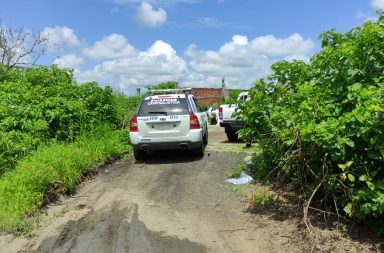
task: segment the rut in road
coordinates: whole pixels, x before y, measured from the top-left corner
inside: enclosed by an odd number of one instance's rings
[[[119,202],[113,202],[112,206],[97,212],[91,211],[84,217],[77,221],[70,221],[64,228],[53,244],[48,242],[44,243],[36,252],[115,252],[119,253],[128,252],[151,252],[158,253],[162,252],[177,253],[199,253],[206,252],[202,246],[187,240],[181,240],[177,238],[164,236],[162,233],[149,231],[143,222],[138,219],[138,204],[129,204],[125,207],[121,207]]]

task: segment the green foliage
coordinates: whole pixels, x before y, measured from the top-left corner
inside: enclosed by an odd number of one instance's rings
[[[270,167],[269,167],[271,163],[269,153],[267,149],[267,147],[265,147],[265,149],[261,152],[257,153],[253,155],[252,162],[254,165],[251,171],[250,172],[251,176],[256,179],[266,179],[270,171]]]
[[[97,83],[93,82],[77,85],[73,77],[73,71],[65,69],[60,69],[54,66],[48,67],[43,66],[33,69],[10,70],[0,65],[0,174],[4,171],[13,168],[18,159],[24,156],[42,144],[52,141],[72,141],[79,133],[91,129],[95,126],[104,123],[116,125],[121,121],[123,115],[119,99],[115,98],[110,87],[100,88]]]
[[[274,196],[274,195],[270,193],[266,190],[265,189],[261,189],[254,192],[251,197],[251,203],[254,205],[262,206],[266,206],[271,204],[275,201]]]
[[[62,143],[53,143],[47,146],[41,147],[34,152],[18,162],[14,170],[4,173],[0,180],[0,231],[5,231],[17,233],[29,232],[32,227],[32,218],[36,216],[38,209],[45,203],[49,202],[49,198],[54,198],[57,194],[69,192],[82,179],[83,175],[95,170],[97,166],[107,161],[110,157],[122,154],[130,149],[128,131],[124,130],[118,131],[113,131],[110,126],[103,125],[94,130],[78,137],[77,141],[68,144]]]
[[[239,191],[240,189],[240,185],[231,185],[230,187],[230,191],[235,192]]]
[[[230,177],[228,178],[236,178],[240,177],[242,171],[246,171],[246,169],[244,165],[240,164],[231,169],[231,171],[230,171],[228,176]]]
[[[141,100],[141,97],[127,97],[122,94],[114,95],[111,87],[100,88],[98,84],[91,82],[79,85],[74,81],[72,70],[60,69],[55,66],[49,67],[40,66],[34,69],[18,69],[10,70],[0,65],[0,207],[0,230],[14,232],[25,232],[31,229],[35,215],[40,207],[58,194],[69,192],[82,179],[83,175],[96,169],[97,165],[105,162],[109,157],[119,155],[130,150],[128,130],[115,131],[111,130],[126,120],[133,112]]]
[[[268,79],[255,82],[250,94],[252,100],[240,105],[242,114],[237,116],[250,127],[244,131],[256,138],[263,150],[255,159],[262,177],[268,175],[281,182],[291,182],[305,195],[309,195],[321,183],[317,196],[321,203],[334,203],[330,198],[334,197],[346,214],[359,220],[371,217],[383,217],[384,209],[384,77],[384,19],[382,15],[378,21],[370,21],[344,34],[331,30],[320,34],[322,50],[311,58],[308,64],[302,61],[284,61],[273,64],[273,73]]]
[[[198,106],[198,110],[201,112],[208,111],[208,106],[203,104],[199,104]]]
[[[214,110],[218,109],[220,104],[216,103],[215,102],[212,106],[212,110]]]
[[[178,87],[178,83],[173,81],[166,81],[168,82],[163,82],[156,85],[150,86],[146,86],[144,87],[148,89],[149,90],[155,90],[172,89],[176,89]]]
[[[239,89],[233,89],[235,90],[230,90],[229,95],[229,97],[225,99],[221,99],[220,104],[237,104],[238,102],[238,97],[243,90]],[[217,109],[216,107],[215,109]]]
[[[119,126],[122,128],[129,126],[129,122],[136,110],[136,109],[144,97],[145,96],[136,96],[128,97],[124,94],[122,93],[120,94],[115,94],[114,99],[114,103],[117,116],[117,122],[119,122]]]

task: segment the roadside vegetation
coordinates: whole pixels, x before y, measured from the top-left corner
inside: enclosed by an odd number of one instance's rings
[[[128,130],[125,128],[141,97],[127,97],[123,94],[114,94],[110,87],[101,88],[96,82],[77,84],[73,76],[72,70],[41,66],[33,68],[10,68],[0,65],[0,231],[19,233],[28,232],[32,227],[32,221],[41,207],[62,193],[69,193],[82,179],[86,175],[96,170],[98,165],[105,163],[109,158],[122,155],[130,151]]]
[[[226,104],[230,105],[237,104],[238,102],[238,96],[241,95],[239,94],[245,90],[237,89],[232,89],[229,93],[227,98],[222,97],[220,100],[219,104]]]
[[[54,200],[61,194],[69,194],[74,188],[87,174],[91,174],[97,171],[98,167],[106,162],[112,157],[122,155],[130,150],[128,131],[124,130],[116,131],[109,126],[105,125],[87,133],[81,134],[73,143],[53,143],[41,146],[32,154],[21,160],[17,163],[15,168],[3,174],[0,180],[0,230],[16,233],[30,232],[37,217],[36,215],[40,208]]]
[[[72,71],[55,67],[41,67],[30,69],[10,69],[0,66],[0,174],[8,170],[12,170],[20,159],[41,145],[54,141],[72,142],[80,132],[85,132],[103,123],[114,125],[118,124],[120,119],[114,101],[114,96],[111,88],[107,87],[103,89],[99,87],[97,83],[86,83],[79,86],[74,80]]]
[[[367,222],[380,234],[384,233],[384,67],[384,14],[379,12],[380,18],[376,21],[370,21],[345,33],[339,33],[333,30],[322,33],[319,37],[322,47],[321,51],[312,57],[308,63],[296,60],[291,62],[283,61],[275,63],[272,67],[273,73],[269,78],[258,80],[250,90],[251,100],[240,105],[242,115],[238,115],[249,127],[240,131],[243,136],[252,136],[263,151],[254,156],[255,168],[253,175],[261,179],[266,179],[276,183],[293,185],[298,192],[304,207],[304,220],[307,226],[312,228],[307,214],[312,207],[329,211],[336,216],[348,216],[358,222]]]

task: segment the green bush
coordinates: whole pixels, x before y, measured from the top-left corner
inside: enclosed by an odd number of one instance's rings
[[[127,97],[125,94],[121,93],[119,94],[115,94],[114,98],[114,102],[116,111],[118,117],[117,120],[119,123],[120,128],[123,128],[128,126],[130,120],[135,112],[137,107],[140,103],[144,97],[142,96],[137,96]]]
[[[50,201],[51,198],[61,193],[67,193],[82,180],[83,175],[96,169],[99,165],[104,163],[111,157],[119,155],[130,150],[129,139],[129,135],[127,130],[114,131],[108,126],[101,126],[94,130],[80,136],[75,142],[67,144],[63,143],[55,143],[43,147],[39,147],[36,151],[17,162],[15,169],[4,173],[0,180],[0,231],[5,231],[17,233],[27,232],[32,228],[33,220],[41,206]]]
[[[114,95],[110,87],[100,88],[98,84],[93,82],[78,85],[73,77],[73,71],[66,69],[60,69],[55,66],[49,67],[40,66],[34,69],[23,69],[9,70],[0,65],[0,231],[17,232],[25,232],[31,229],[35,215],[40,207],[59,194],[68,192],[81,180],[84,175],[93,170],[112,156],[120,155],[130,150],[128,130],[124,129],[124,124],[140,102],[140,97],[127,97],[123,94]],[[124,130],[114,131],[117,125]]]
[[[242,131],[244,135],[253,135],[263,148],[263,153],[256,158],[260,172],[282,182],[290,182],[297,186],[303,196],[308,196],[320,185],[316,195],[320,203],[333,203],[333,197],[348,215],[359,220],[372,217],[383,217],[384,206],[384,27],[384,15],[376,21],[370,21],[344,34],[331,30],[320,35],[322,50],[311,58],[308,64],[301,61],[288,62],[284,61],[275,63],[272,67],[274,73],[266,80],[258,80],[250,91],[251,101],[241,104],[242,115],[237,116],[250,127]]]
[[[112,93],[112,89],[108,86],[102,90],[95,82],[78,85],[73,77],[72,71],[67,69],[60,69],[54,66],[50,67],[41,66],[34,69],[9,70],[0,65],[0,174],[4,171],[13,168],[17,160],[34,150],[40,145],[54,141],[73,141],[78,134],[91,129],[100,124],[107,123],[113,125],[119,124],[125,112],[122,112],[121,105]]]

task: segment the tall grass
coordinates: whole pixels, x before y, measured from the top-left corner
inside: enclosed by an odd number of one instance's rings
[[[107,126],[102,126],[95,130],[86,134],[81,135],[75,142],[67,144],[61,143],[56,143],[46,146],[38,148],[37,151],[18,162],[15,169],[4,173],[0,180],[0,231],[5,231],[15,233],[25,233],[32,229],[34,219],[37,217],[38,210],[54,196],[61,193],[68,193],[77,184],[82,180],[84,174],[96,170],[98,166],[106,162],[111,157],[130,151],[128,130],[115,131]]]

